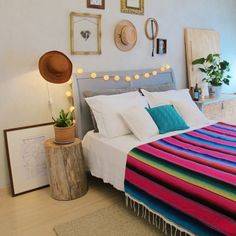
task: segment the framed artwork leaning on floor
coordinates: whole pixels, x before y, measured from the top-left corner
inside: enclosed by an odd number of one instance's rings
[[[48,179],[46,161],[44,146],[44,142],[49,138],[53,137],[54,135],[53,123],[45,123],[31,126],[8,129],[4,130],[4,135],[8,161],[10,174],[11,183],[12,191],[12,195],[14,196],[44,187],[48,185]]]

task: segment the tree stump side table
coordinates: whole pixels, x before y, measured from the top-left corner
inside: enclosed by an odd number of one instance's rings
[[[45,147],[50,187],[51,197],[57,200],[70,200],[75,199],[84,195],[87,191],[87,178],[85,170],[83,153],[80,139],[76,138],[74,143],[63,145],[54,143],[54,138],[45,141],[44,145]]]

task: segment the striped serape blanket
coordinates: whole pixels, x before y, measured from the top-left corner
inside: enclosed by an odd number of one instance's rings
[[[139,213],[149,217],[149,221],[154,223],[161,228],[164,233],[171,235],[191,235],[209,236],[226,235],[236,236],[236,126],[231,125],[220,122],[219,123],[181,134],[172,136],[139,146],[133,149],[128,153],[125,176],[125,186],[126,202]]]

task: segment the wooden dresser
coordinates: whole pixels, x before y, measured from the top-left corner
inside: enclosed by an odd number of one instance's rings
[[[201,111],[210,119],[222,121],[228,123],[235,124],[236,126],[236,95],[232,94],[223,94],[218,98],[214,98],[210,99],[210,98],[200,100],[195,102]]]

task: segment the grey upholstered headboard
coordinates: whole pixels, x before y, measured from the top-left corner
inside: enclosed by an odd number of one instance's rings
[[[143,70],[121,71],[103,72],[97,73],[97,79],[90,79],[90,73],[85,73],[79,76],[75,74],[73,78],[73,85],[72,83],[74,99],[75,107],[76,129],[76,136],[82,139],[88,131],[93,129],[89,108],[84,98],[84,93],[87,91],[104,91],[104,94],[110,94],[109,90],[120,89],[134,90],[137,89],[142,88],[146,89],[150,91],[163,91],[177,88],[176,87],[175,82],[174,75],[172,70],[168,70],[164,72],[160,72],[154,76],[151,75],[149,79],[145,79],[141,76],[139,80],[132,80],[129,82],[124,81],[124,77],[128,75],[133,76],[136,74],[142,75],[143,74],[148,71],[152,72],[152,69],[147,69]],[[122,78],[118,81],[115,81],[111,78],[116,75],[118,75]],[[103,80],[103,76],[106,74],[110,76],[110,80],[106,81]]]

